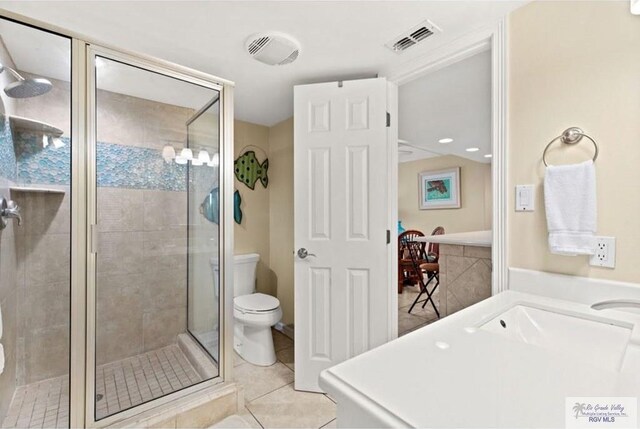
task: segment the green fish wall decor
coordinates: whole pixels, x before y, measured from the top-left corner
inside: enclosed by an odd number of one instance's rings
[[[236,159],[234,163],[235,175],[238,180],[243,183],[253,191],[255,187],[255,184],[259,179],[265,189],[268,185],[268,178],[267,174],[269,165],[269,162],[267,158],[261,165],[257,159],[254,151],[247,151]]]
[[[206,219],[215,224],[219,224],[219,188],[215,186],[206,197],[200,207],[200,211]],[[237,189],[234,193],[234,220],[237,224],[241,224],[243,216],[241,208],[242,199]]]

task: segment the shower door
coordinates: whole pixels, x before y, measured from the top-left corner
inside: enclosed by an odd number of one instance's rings
[[[190,251],[188,256],[187,285],[188,296],[187,305],[187,323],[188,331],[204,350],[217,362],[219,361],[219,273],[219,259],[220,187],[219,168],[220,160],[219,153],[220,129],[219,125],[220,109],[219,98],[217,97],[187,121],[187,145],[198,165],[188,170],[188,244]]]
[[[87,390],[88,394],[87,416],[91,424],[103,426],[219,381],[220,372],[218,350],[220,310],[217,271],[222,217],[217,202],[221,201],[219,155],[222,86],[143,60],[91,46],[89,58],[89,123],[93,125],[89,135],[89,217],[91,225],[91,252],[89,260],[88,315],[89,341]]]
[[[72,331],[77,325],[71,320],[72,282],[71,273],[72,243],[75,236],[76,218],[72,223],[71,202],[79,196],[71,184],[76,166],[77,136],[72,126],[71,59],[72,42],[70,38],[0,17],[0,201],[0,250],[0,427],[5,428],[68,428],[70,421],[70,371],[73,356],[70,341]]]

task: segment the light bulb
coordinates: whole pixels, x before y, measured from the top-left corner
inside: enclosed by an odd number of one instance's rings
[[[65,143],[59,138],[53,138],[53,144],[54,148],[58,149],[64,147],[65,145]]]
[[[180,156],[185,159],[188,160],[192,160],[193,158],[193,153],[191,149],[189,148],[183,148],[181,151]]]
[[[172,160],[176,158],[176,153],[174,148],[170,145],[165,145],[163,148],[162,152],[162,156],[166,163],[170,163],[171,161]]]
[[[183,165],[187,164],[188,162],[188,160],[184,158],[180,155],[179,155],[175,157],[175,160],[176,164]]]
[[[49,140],[47,135],[43,135],[42,138],[42,142],[43,148],[46,148],[49,144]]]
[[[216,153],[212,155],[211,159],[207,164],[208,166],[213,167],[219,166],[219,155],[220,154]]]
[[[201,149],[198,155],[198,159],[201,163],[200,165],[207,163],[210,161],[209,153],[205,150],[203,149],[202,151]]]

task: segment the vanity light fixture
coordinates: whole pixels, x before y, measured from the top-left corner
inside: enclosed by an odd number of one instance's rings
[[[465,149],[467,150],[465,151],[470,152],[475,152],[479,151],[479,148],[475,147],[470,147]]]
[[[206,164],[210,167],[217,167],[219,164],[220,166],[220,156],[218,153],[214,153],[211,157],[211,160]]]
[[[170,163],[172,160],[176,158],[176,153],[174,148],[170,145],[165,145],[163,148],[162,152],[162,156],[166,163]]]
[[[454,141],[453,140],[452,138],[443,138],[437,141],[441,144],[448,144]]]
[[[215,167],[219,166],[219,155],[218,153],[214,153],[211,157],[210,161],[206,164],[211,167]]]
[[[209,153],[205,150],[203,149],[199,151],[198,158],[197,158],[201,163],[200,165],[207,163],[209,163],[210,159]]]
[[[193,158],[193,153],[191,149],[189,148],[183,148],[180,153],[180,157],[188,161],[192,160]]]

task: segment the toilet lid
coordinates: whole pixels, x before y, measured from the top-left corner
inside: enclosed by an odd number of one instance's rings
[[[251,294],[239,296],[234,298],[234,306],[240,310],[252,312],[269,311],[278,308],[280,304],[278,299],[272,296],[260,293]]]

